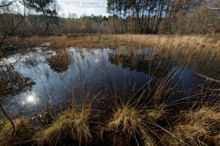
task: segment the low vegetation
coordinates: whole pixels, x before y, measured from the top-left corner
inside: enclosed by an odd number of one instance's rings
[[[151,69],[150,74],[155,75],[159,70],[163,70],[159,76],[160,80],[150,79],[143,87],[136,91],[131,96],[126,98],[115,95],[110,95],[106,94],[89,98],[95,103],[90,103],[86,106],[73,105],[58,114],[56,118],[50,123],[45,122],[46,124],[36,126],[31,120],[23,118],[13,118],[16,133],[8,120],[1,121],[0,134],[0,145],[11,145],[15,144],[20,145],[66,145],[70,144],[83,145],[102,145],[104,144],[115,145],[119,144],[138,145],[217,145],[220,143],[219,138],[220,133],[219,94],[217,90],[209,91],[203,91],[194,97],[188,97],[185,99],[175,100],[176,92],[180,90],[172,80],[177,73],[176,70],[168,70],[172,65],[172,60],[175,60],[183,68],[187,68],[194,58],[204,57],[208,54],[210,55],[206,64],[220,60],[218,56],[220,49],[218,36],[214,37],[180,36],[131,35],[98,35],[94,36],[80,36],[71,38],[67,36],[57,37],[49,37],[43,38],[39,37],[35,37],[24,39],[30,46],[35,47],[39,44],[49,43],[51,45],[44,47],[42,44],[42,50],[47,49],[53,49],[57,54],[47,59],[48,64],[57,72],[64,72],[68,67],[71,59],[65,49],[69,47],[88,48],[115,48],[114,54],[110,57],[116,57],[124,61],[134,59],[139,60],[131,55],[137,53],[137,49],[143,55],[142,48],[151,48],[150,50],[157,53],[148,56],[144,60],[156,60],[155,64],[151,63]],[[161,64],[166,63],[169,59],[165,69],[161,68]],[[26,50],[24,46],[20,50]],[[6,69],[2,74],[7,73]],[[2,87],[7,87],[3,84]],[[103,95],[105,98],[103,102]]]
[[[168,114],[166,113],[161,113],[157,115],[158,111],[155,109],[150,112],[142,107],[126,104],[114,105],[110,118],[104,119],[105,123],[99,122],[100,123],[95,122],[91,110],[93,109],[85,108],[81,108],[77,110],[73,109],[66,110],[65,112],[61,113],[53,123],[46,126],[37,128],[30,123],[25,119],[22,118],[14,119],[16,130],[16,132],[14,132],[9,122],[6,121],[1,131],[0,138],[0,145],[9,145],[16,144],[21,145],[26,144],[49,145],[62,145],[66,144],[87,145],[102,144],[102,140],[105,144],[107,141],[112,144],[115,144],[121,142],[123,143],[145,145],[199,145],[218,145],[219,143],[220,116],[218,107],[208,107],[202,106],[195,109],[181,111],[174,117],[165,116]],[[105,115],[98,115],[104,117],[110,117]]]
[[[173,128],[172,133],[181,139],[170,139],[168,138],[172,138],[168,136],[166,140],[169,142],[169,145],[178,145],[182,140],[182,143],[186,143],[190,145],[218,145],[220,141],[219,142],[218,135],[219,137],[220,119],[219,108],[213,107],[201,107],[191,111],[184,111],[182,115],[181,115]]]
[[[220,2],[216,0],[109,0],[102,2],[81,2],[50,0],[1,0],[0,5],[0,146],[19,145],[78,145],[93,146],[112,145],[165,146],[169,145],[173,146],[186,145],[193,146],[220,145],[220,62]],[[85,8],[90,13],[106,4],[108,16],[84,16],[78,17],[70,11],[76,9],[66,9],[64,5],[80,7],[80,12]],[[117,79],[116,84],[111,82],[110,70],[113,65],[118,69],[114,76],[120,77],[118,71],[134,75],[141,78],[137,81]],[[42,88],[38,100],[34,92],[27,95],[27,99],[23,99],[24,94],[34,86],[32,79],[42,83],[33,87],[33,91],[37,88]],[[103,57],[100,59],[96,58],[91,62],[83,55],[86,47],[92,57]],[[23,114],[23,109],[30,108],[30,113]],[[188,77],[191,84],[189,88],[185,86],[184,82],[188,82]],[[15,54],[18,58],[10,60],[10,56]],[[22,76],[27,72],[31,79]],[[16,62],[25,62],[25,67]],[[122,84],[127,87],[116,89]],[[15,108],[19,113],[15,112],[11,115]],[[23,68],[20,73],[18,67]],[[93,48],[99,48],[93,52]],[[73,70],[77,72],[75,77]],[[184,81],[181,78],[184,73]],[[42,102],[38,108],[38,102]],[[45,84],[45,87],[38,87]],[[51,96],[49,92],[54,92]],[[41,53],[46,55],[42,57]]]
[[[67,70],[70,62],[70,59],[68,53],[64,52],[58,54],[54,56],[53,56],[47,60],[51,68],[55,71],[59,72],[63,72]]]
[[[46,128],[41,130],[37,133],[36,134],[33,139],[35,140],[38,145],[60,145],[68,143],[75,143],[79,145],[84,145],[89,144],[90,140],[91,142],[92,136],[91,131],[89,123],[91,117],[90,110],[91,109],[85,109],[81,108],[78,112],[72,109],[68,110],[61,114],[53,124]]]

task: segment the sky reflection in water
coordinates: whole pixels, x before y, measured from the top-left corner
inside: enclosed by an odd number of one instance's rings
[[[9,98],[15,99],[13,103],[5,102],[4,106],[13,113],[17,111],[24,113],[29,113],[34,111],[38,112],[40,111],[49,105],[51,106],[59,104],[61,102],[69,102],[66,95],[70,90],[70,93],[77,97],[80,91],[78,87],[82,86],[86,89],[92,86],[92,92],[97,92],[105,88],[106,83],[110,86],[121,91],[122,96],[126,96],[134,85],[137,89],[147,82],[152,76],[148,74],[149,70],[148,64],[152,66],[152,62],[147,55],[148,51],[140,52],[140,54],[144,54],[147,56],[138,56],[138,53],[128,57],[127,53],[121,56],[117,56],[117,50],[105,49],[85,49],[69,48],[64,52],[70,61],[67,68],[58,72],[56,68],[52,67],[47,61],[49,58],[62,59],[62,56],[56,55],[62,53],[59,51],[50,51],[52,50],[42,51],[40,47],[24,54],[19,53],[8,57],[7,61],[13,64],[15,69],[25,77],[30,77],[35,83],[30,91],[25,92]],[[183,84],[184,88],[192,88],[196,81],[195,79],[189,70],[180,70],[183,81],[177,81],[181,84]],[[152,78],[159,78],[164,71],[165,73],[167,65],[160,67],[159,73]],[[57,67],[63,61],[58,61]],[[171,70],[175,68],[175,66],[171,66]],[[183,82],[185,80],[188,82]]]

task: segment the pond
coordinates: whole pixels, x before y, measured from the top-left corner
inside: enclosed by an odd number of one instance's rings
[[[83,96],[88,96],[92,97],[102,92],[109,95],[116,93],[122,97],[130,97],[135,92],[142,87],[149,81],[157,81],[170,76],[171,83],[169,83],[182,91],[176,91],[175,95],[182,94],[181,98],[194,95],[200,89],[195,87],[201,84],[201,80],[194,73],[194,69],[198,66],[199,62],[197,60],[194,62],[187,68],[180,66],[172,59],[166,59],[161,61],[159,54],[149,49],[140,49],[129,51],[129,49],[112,49],[108,48],[104,49],[95,49],[77,48],[71,47],[64,50],[49,50],[42,47],[37,47],[24,52],[17,53],[1,60],[0,64],[9,64],[13,66],[14,70],[24,77],[29,78],[33,83],[30,87],[15,95],[10,94],[6,95],[2,100],[4,108],[12,115],[16,115],[33,116],[41,112],[46,109],[61,106],[67,107],[71,105],[73,99],[79,99]]]

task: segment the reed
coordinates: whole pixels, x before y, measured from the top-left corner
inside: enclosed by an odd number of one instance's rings
[[[177,109],[180,104],[193,104],[183,97],[179,100],[171,99],[179,89],[172,81],[176,76],[178,70],[171,70],[173,59],[183,69],[187,68],[195,57],[208,58],[207,63],[218,61],[220,54],[220,40],[214,37],[203,36],[153,35],[98,35],[94,36],[90,36],[69,38],[65,36],[61,37],[49,37],[45,38],[35,37],[25,39],[28,45],[32,47],[40,43],[48,42],[51,45],[46,49],[53,49],[58,53],[47,60],[51,68],[59,72],[63,72],[67,69],[71,59],[65,49],[69,47],[90,48],[104,48],[109,47],[115,49],[114,53],[109,56],[110,61],[118,65],[121,62],[125,62],[124,66],[128,65],[149,65],[150,67],[148,72],[151,79],[139,89],[135,90],[131,89],[133,94],[128,97],[117,96],[117,92],[110,89],[106,86],[105,92],[100,90],[100,96],[90,97],[90,91],[86,92],[85,88],[92,90],[92,87],[79,87],[74,90],[70,90],[66,96],[72,96],[77,91],[82,93],[78,100],[82,99],[79,103],[83,103],[83,97],[92,103],[84,106],[79,104],[72,104],[70,109],[66,109],[59,114],[52,123],[36,128],[24,118],[15,118],[16,133],[14,133],[12,127],[7,121],[0,125],[0,145],[11,145],[15,144],[20,145],[66,145],[70,144],[81,145],[100,145],[109,144],[116,145],[120,140],[123,144],[144,145],[150,146],[155,145],[218,145],[220,142],[220,133],[219,135],[220,125],[219,98],[215,100],[215,105],[204,101],[207,100],[213,100],[215,96],[219,97],[218,89],[217,94],[211,93],[207,94],[201,93],[196,98],[192,97],[187,97],[187,99],[192,99],[196,103],[193,108]],[[149,56],[144,56],[144,51],[140,48],[150,48],[151,52]],[[218,83],[218,80],[213,79],[201,74],[200,76],[211,82]],[[0,79],[0,91],[6,87],[8,82],[4,82]],[[143,57],[146,62],[141,64],[138,59]],[[131,59],[135,60],[135,64],[128,64]],[[159,69],[163,71],[160,75],[156,76]],[[80,52],[82,59],[84,52]],[[119,58],[114,62],[114,57]],[[155,75],[158,79],[154,79]],[[160,66],[165,66],[165,69]],[[107,93],[108,91],[113,93]]]

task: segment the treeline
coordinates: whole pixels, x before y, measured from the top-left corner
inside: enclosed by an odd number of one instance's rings
[[[68,18],[64,18],[58,17],[55,2],[55,0],[49,0],[45,1],[41,0],[25,0],[27,1],[22,1],[25,9],[28,10],[34,10],[39,14],[28,13],[20,14],[10,13],[10,9],[6,7],[2,8],[0,6],[0,36],[13,36],[17,35],[21,36],[44,35],[56,35],[72,33],[73,34],[84,34],[107,33],[111,33],[120,34],[124,33],[141,34],[214,34],[220,32],[220,9],[213,8],[205,4],[203,0],[108,0],[107,10],[110,16],[83,16],[79,18],[75,17],[72,15]],[[14,5],[10,7],[13,9]]]
[[[12,31],[14,32],[9,34],[12,35],[26,36],[39,35],[52,35],[69,34],[67,33],[76,34],[80,34],[84,33],[88,34],[101,33],[113,33],[109,25],[108,19],[107,17],[97,16],[84,16],[80,18],[66,18],[54,17],[50,17],[46,19],[43,15],[29,15],[24,18],[20,15],[16,14],[1,14],[0,17],[0,32],[4,33],[8,33],[9,32],[16,26],[19,21],[23,21],[21,22],[23,23],[16,27],[16,30]]]
[[[220,12],[218,8],[212,7],[204,0],[108,0],[108,12],[113,15],[112,19],[113,19],[115,33],[178,33],[185,34],[194,33],[199,34],[212,33],[216,33],[220,28],[220,21],[219,23],[220,16]]]

